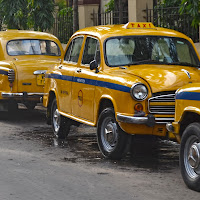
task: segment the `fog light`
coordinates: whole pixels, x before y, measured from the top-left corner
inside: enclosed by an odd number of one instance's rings
[[[143,111],[143,105],[139,103],[137,104],[135,104],[134,109],[134,110],[138,112]]]

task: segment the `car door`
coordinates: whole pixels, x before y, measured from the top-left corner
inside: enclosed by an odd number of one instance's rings
[[[61,77],[59,81],[61,82],[61,85],[58,84],[57,88],[58,87],[60,111],[65,113],[70,114],[72,113],[72,105],[73,103],[71,99],[72,97],[72,82],[74,78],[74,73],[77,67],[79,59],[79,56],[80,54],[83,41],[83,36],[77,36],[72,40],[67,48],[63,63],[59,66],[58,66],[57,70],[58,70]]]
[[[99,42],[97,38],[87,36],[85,43],[81,62],[77,67],[74,74],[74,80],[72,84],[72,114],[80,118],[93,122],[94,118],[94,98],[96,83],[98,73],[95,73],[95,70],[90,70],[90,62],[94,60],[96,60],[99,65],[100,63],[100,51]]]

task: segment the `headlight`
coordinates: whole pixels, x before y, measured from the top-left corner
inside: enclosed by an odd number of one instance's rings
[[[131,91],[130,91],[132,98],[138,101],[141,101],[146,99],[148,95],[148,90],[146,86],[143,84],[141,83],[137,83],[135,84],[131,87]]]

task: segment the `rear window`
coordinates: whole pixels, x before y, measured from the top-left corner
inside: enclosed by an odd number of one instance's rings
[[[61,54],[60,48],[58,46],[55,42],[48,40],[47,40],[28,39],[24,40],[12,40],[7,43],[7,51],[8,55],[12,56],[23,55],[39,55],[56,56],[60,56]]]

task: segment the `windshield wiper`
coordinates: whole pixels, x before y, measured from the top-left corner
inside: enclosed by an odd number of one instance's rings
[[[185,62],[172,62],[170,63],[165,63],[163,64],[172,65],[181,65],[185,66],[198,67],[196,68],[200,67],[197,65]]]
[[[132,65],[147,64],[155,64],[170,65],[181,65],[186,66],[195,67],[199,68],[199,66],[191,63],[185,62],[172,62],[170,63],[157,61],[155,60],[143,60],[141,61],[137,61],[129,64],[128,66]]]
[[[140,60],[142,61],[138,61],[128,64],[128,66],[133,65],[147,64],[161,64],[161,62],[153,60]],[[164,64],[164,63],[163,62],[163,64]]]

